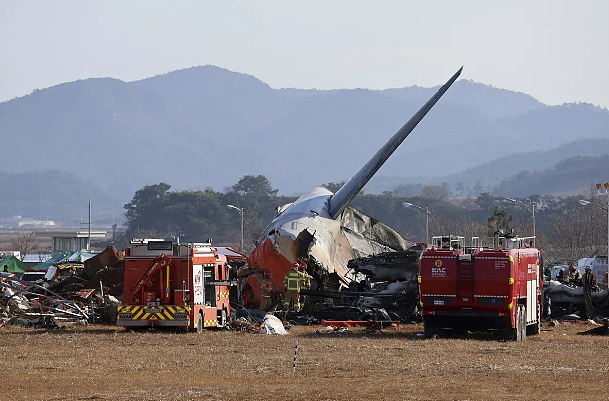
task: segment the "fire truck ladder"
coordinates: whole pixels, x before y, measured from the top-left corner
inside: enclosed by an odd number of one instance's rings
[[[474,277],[473,262],[470,255],[460,255],[457,261],[457,298],[459,303],[473,303],[473,295]]]
[[[139,295],[139,293],[143,287],[149,285],[155,272],[160,271],[164,268],[168,269],[166,275],[168,281],[170,274],[170,268],[172,264],[170,257],[164,254],[162,254],[154,259],[150,266],[136,284],[131,287],[131,292],[134,299],[136,299]],[[166,286],[169,288],[169,285]]]

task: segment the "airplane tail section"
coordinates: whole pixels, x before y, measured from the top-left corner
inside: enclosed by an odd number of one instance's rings
[[[332,219],[336,219],[379,169],[404,140],[461,74],[463,67],[461,67],[427,102],[360,170],[333,195],[329,202],[329,213]]]

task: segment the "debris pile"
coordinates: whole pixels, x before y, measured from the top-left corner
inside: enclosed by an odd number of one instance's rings
[[[20,279],[15,273],[2,272],[0,279],[0,326],[7,324],[22,325],[27,327],[50,328],[63,327],[70,324],[86,324],[86,322],[99,322],[114,323],[116,318],[116,306],[121,304],[124,267],[124,253],[118,251],[112,246],[80,265],[74,264],[59,264],[48,270],[46,280],[42,279],[32,282]]]
[[[123,291],[124,269],[124,252],[116,250],[115,246],[110,246],[102,252],[94,257],[89,259],[84,262],[84,268],[72,276],[62,281],[53,284],[50,288],[58,292],[76,292],[85,289],[99,289],[101,281],[104,293],[121,299]]]
[[[556,280],[551,280],[544,283],[544,312],[546,318],[563,319],[567,316],[574,313],[580,316],[584,316],[588,318],[594,317],[591,312],[600,316],[609,316],[609,290],[600,290],[598,287],[590,289],[590,292],[585,291],[583,284],[581,286],[577,286],[572,283],[566,283]],[[588,305],[586,305],[587,301],[588,297]]]
[[[420,313],[418,309],[418,259],[423,249],[423,245],[416,245],[405,251],[380,253],[382,254],[349,260],[347,267],[351,270],[354,278],[351,282],[349,289],[341,291],[325,290],[301,290],[300,294],[309,297],[310,301],[304,312],[320,320],[389,321],[395,321],[409,323],[420,319]]]
[[[1,273],[0,287],[2,291],[0,297],[0,325],[9,324],[22,325],[28,327],[56,328],[71,323],[80,323],[92,319],[91,314],[83,304],[66,298],[41,285],[17,279],[15,273]]]

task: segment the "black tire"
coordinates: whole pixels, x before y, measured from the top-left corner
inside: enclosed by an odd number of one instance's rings
[[[520,306],[521,314],[520,332],[521,331],[520,337],[520,341],[525,341],[526,339],[527,334],[526,313],[526,309],[524,306]]]
[[[197,325],[197,332],[200,333],[203,331],[204,322],[203,319],[203,314],[201,313],[199,313]]]
[[[531,325],[531,330],[530,328],[529,334],[531,334],[535,335],[540,333],[541,331],[542,307],[538,303],[538,310],[537,321],[535,324]]]
[[[221,317],[219,327],[226,327],[228,323],[228,315],[226,309],[222,309],[221,313]]]
[[[517,307],[515,319],[515,328],[506,329],[505,332],[506,334],[504,338],[507,340],[518,341],[522,341],[523,325],[523,308],[520,304]]]
[[[424,325],[424,334],[425,338],[435,338],[440,337],[441,333],[441,331],[439,327],[430,325]]]
[[[516,341],[521,341],[521,336],[522,332],[521,328],[522,320],[521,306],[518,306],[516,315],[515,324],[516,327],[513,329],[514,333],[514,338],[512,338]]]

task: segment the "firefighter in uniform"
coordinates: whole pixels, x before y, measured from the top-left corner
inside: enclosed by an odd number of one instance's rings
[[[569,281],[576,286],[583,286],[582,277],[580,273],[577,269],[573,268],[570,279]]]
[[[312,276],[311,276],[306,272],[307,264],[304,262],[302,262],[299,269],[301,274],[300,289],[304,289],[306,290],[310,289],[311,285]],[[304,306],[305,302],[305,297],[301,295],[300,297],[301,299],[301,306]]]
[[[568,283],[573,284],[571,285],[575,284],[576,278],[576,277],[579,278],[579,272],[575,269],[573,265],[570,265],[568,269],[568,273],[565,281]]]
[[[608,274],[609,273],[605,272],[602,280],[600,284],[599,285],[601,289],[602,290],[606,290],[608,287],[608,282],[609,284],[608,278]]]
[[[589,320],[597,316],[596,315],[592,303],[591,297],[591,293],[596,290],[596,280],[594,275],[591,269],[587,267],[583,275],[582,280],[584,292],[584,298],[586,309],[586,315]]]
[[[306,272],[307,266],[308,265],[304,262],[303,261],[300,265],[300,271],[302,276],[301,279],[301,289],[310,289],[312,277]]]
[[[302,275],[298,270],[299,266],[298,262],[294,262],[290,270],[286,274],[284,281],[284,285],[286,289],[284,295],[284,300],[288,311],[291,302],[295,311],[300,311],[300,298],[299,294]]]
[[[264,275],[260,282],[261,288],[261,293],[260,310],[268,310],[271,306],[271,297],[273,290],[273,285],[270,279],[271,275],[270,271],[264,271]]]

